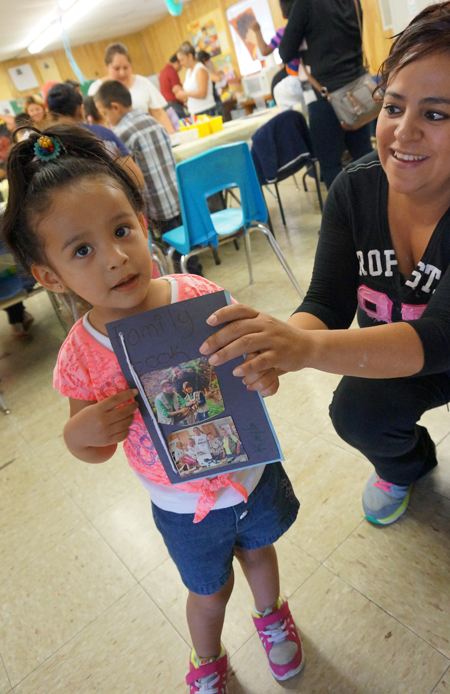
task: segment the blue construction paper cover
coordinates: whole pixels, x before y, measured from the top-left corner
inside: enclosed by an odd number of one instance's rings
[[[175,484],[276,461],[283,460],[279,444],[261,397],[258,393],[250,391],[232,372],[243,359],[239,358],[214,368],[199,351],[201,344],[218,329],[206,324],[206,319],[214,312],[230,303],[228,292],[221,291],[169,305],[110,323],[106,326],[115,353],[130,388],[137,388],[139,408],[148,431],[171,483]]]

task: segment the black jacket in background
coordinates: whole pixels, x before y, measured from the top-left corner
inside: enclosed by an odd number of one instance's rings
[[[300,46],[303,63],[310,67],[312,76],[331,92],[360,76],[364,73],[361,39],[354,0],[296,0],[292,8],[284,35],[279,46],[279,52],[282,60],[286,64],[295,58]],[[305,39],[307,48],[301,46]]]

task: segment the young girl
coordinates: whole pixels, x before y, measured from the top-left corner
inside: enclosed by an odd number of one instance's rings
[[[191,424],[197,421],[201,421],[208,418],[209,414],[209,407],[204,393],[200,390],[195,391],[192,385],[189,381],[183,382],[183,388],[185,395],[185,405],[190,408],[190,414],[188,418],[188,423]]]
[[[65,442],[74,456],[93,465],[110,460],[122,440],[128,461],[151,495],[154,520],[188,590],[187,617],[193,645],[187,681],[191,694],[226,694],[228,657],[220,640],[227,603],[233,587],[233,556],[238,557],[255,599],[253,619],[267,653],[270,669],[277,679],[288,679],[302,668],[301,643],[286,601],[281,600],[276,553],[273,544],[295,521],[299,505],[280,462],[171,487],[133,398],[138,391],[128,389],[107,335],[105,324],[137,313],[219,290],[217,286],[198,276],[178,275],[154,280],[140,193],[125,171],[112,160],[101,142],[80,126],[57,124],[42,135],[36,131],[13,147],[8,159],[9,198],[3,228],[7,244],[20,261],[47,290],[62,294],[71,291],[89,303],[93,308],[75,324],[60,350],[55,371],[55,387],[70,400],[70,417],[64,429]]]

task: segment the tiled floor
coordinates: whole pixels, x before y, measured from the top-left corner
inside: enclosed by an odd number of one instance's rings
[[[10,339],[5,315],[0,320],[0,377],[12,414],[0,418],[0,694],[188,694],[184,679],[189,651],[189,637],[184,613],[186,592],[152,521],[148,498],[121,453],[105,465],[87,465],[70,457],[60,435],[67,416],[67,404],[51,387],[51,371],[63,336],[45,294],[28,302],[36,319],[33,342],[24,345]],[[303,637],[306,654],[305,671],[287,683],[277,683],[269,674],[263,650],[251,623],[251,594],[238,568],[236,587],[229,605],[223,637],[231,656],[230,694],[276,694],[285,689],[306,694],[443,694],[450,689],[450,415],[445,407],[423,417],[438,445],[439,468],[416,487],[409,512],[393,526],[378,529],[363,520],[360,496],[371,465],[336,436],[329,422],[327,408],[338,377],[306,370],[284,378],[278,395],[266,401],[285,453],[286,465],[302,505],[298,521],[278,543],[283,588]],[[238,254],[231,244],[221,250],[222,265],[216,267],[207,255],[202,257],[206,276],[229,289],[237,299],[286,319],[299,300],[263,237],[252,240],[256,284],[249,286],[243,248]],[[292,181],[281,184],[289,227],[283,230],[275,203],[268,197],[279,241],[303,289],[308,285],[320,221],[314,193],[298,193]]]

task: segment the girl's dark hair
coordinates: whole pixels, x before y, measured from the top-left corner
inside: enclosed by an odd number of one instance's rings
[[[108,153],[102,141],[84,127],[74,124],[58,123],[46,129],[43,133],[34,129],[28,138],[16,143],[11,149],[7,161],[7,178],[9,182],[9,195],[2,225],[2,232],[6,243],[19,263],[29,271],[33,263],[46,263],[45,244],[35,230],[39,216],[50,210],[52,193],[81,179],[107,177],[123,190],[136,213],[140,214],[144,206],[142,197],[135,183],[118,163]],[[35,157],[34,145],[42,135],[58,138],[64,149],[60,156],[48,162],[43,162]]]
[[[211,55],[206,51],[202,50],[197,53],[197,58],[203,65],[211,59]]]
[[[124,55],[128,60],[131,64],[131,59],[128,51],[125,45],[121,43],[117,42],[108,45],[105,51],[105,64],[108,65],[112,62],[116,54]]]
[[[102,117],[97,108],[95,104],[94,98],[91,96],[85,96],[83,100],[84,105],[85,113],[87,117],[91,116],[96,123],[102,121]]]
[[[380,81],[378,89],[385,89],[391,77],[399,70],[412,62],[431,54],[439,52],[450,52],[450,0],[428,6],[414,17],[406,28],[396,36],[388,57],[380,68]]]
[[[77,111],[83,102],[81,94],[72,86],[66,83],[62,83],[52,86],[47,95],[47,106],[50,113],[56,115],[72,117],[76,115]]]

